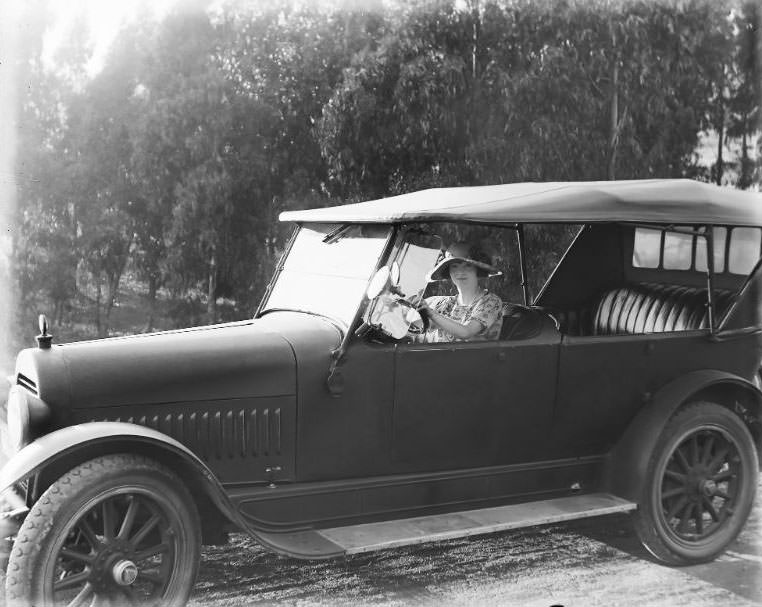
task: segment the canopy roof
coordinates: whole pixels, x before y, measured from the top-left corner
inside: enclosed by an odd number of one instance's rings
[[[309,210],[280,213],[280,221],[338,223],[404,223],[418,221],[454,221],[480,223],[567,223],[622,222],[672,224],[706,224],[752,226],[762,226],[762,194],[742,191],[686,179],[586,182],[534,182],[484,186],[429,189],[372,201]]]

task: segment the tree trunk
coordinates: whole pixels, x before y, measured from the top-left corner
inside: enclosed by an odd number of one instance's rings
[[[101,318],[101,303],[102,297],[101,276],[99,271],[96,281],[97,282],[96,293],[95,311],[96,313],[96,325],[97,335],[100,337],[104,337],[103,328]]]
[[[147,322],[143,332],[149,333],[153,330],[154,321],[156,309],[156,299],[158,288],[158,281],[156,276],[151,272],[148,277],[148,299],[149,309]]]
[[[110,315],[113,309],[118,293],[118,288],[121,276],[121,272],[114,275],[107,276],[107,297],[105,303],[105,308],[103,321],[104,333],[108,334],[110,323]]]
[[[724,132],[724,127],[725,109],[721,97],[719,103],[720,115],[720,119],[718,127],[718,142],[717,155],[716,172],[715,176],[717,185],[722,185],[723,169],[723,154]]]
[[[477,69],[477,55],[479,39],[480,13],[479,0],[473,0],[472,15],[473,20],[472,29],[472,58],[471,75],[474,82],[476,81]]]
[[[207,301],[207,322],[213,325],[216,321],[217,314],[216,303],[216,284],[217,280],[216,273],[216,257],[215,250],[212,249],[209,266],[208,288]]]
[[[618,141],[618,67],[617,44],[616,34],[611,23],[609,24],[612,44],[611,94],[610,105],[610,123],[607,178],[609,180],[615,180],[616,152]]]
[[[748,143],[747,136],[748,122],[744,116],[744,130],[742,134],[742,146],[741,163],[739,181],[739,186],[741,189],[745,189],[749,188],[752,182],[751,168],[751,164],[748,153]]]

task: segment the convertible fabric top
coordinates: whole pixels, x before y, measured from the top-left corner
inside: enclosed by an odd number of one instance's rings
[[[567,223],[622,222],[667,224],[708,224],[750,226],[762,226],[762,194],[685,179],[583,182],[536,182],[483,186],[429,189],[372,201],[309,210],[280,213],[280,221],[339,223],[404,223],[416,221],[462,221],[478,223]]]

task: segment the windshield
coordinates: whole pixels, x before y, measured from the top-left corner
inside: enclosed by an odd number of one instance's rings
[[[408,232],[397,259],[400,269],[399,291],[406,297],[413,300],[423,296],[428,284],[426,277],[442,256],[442,241],[439,236]]]
[[[390,232],[390,226],[366,225],[309,224],[301,227],[274,285],[263,311],[277,309],[297,310],[326,316],[349,326],[364,295],[368,282],[376,267]]]

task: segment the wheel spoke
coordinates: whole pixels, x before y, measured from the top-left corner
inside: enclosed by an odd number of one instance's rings
[[[138,574],[138,579],[147,581],[155,585],[159,585],[166,581],[166,577],[159,572],[147,571],[140,571]]]
[[[712,480],[716,482],[720,482],[724,481],[729,480],[735,477],[737,473],[731,469],[726,469],[728,470],[721,471],[716,474],[712,476]]]
[[[704,445],[703,453],[701,459],[701,463],[706,464],[711,460],[711,455],[715,440],[715,434],[710,434]]]
[[[684,493],[684,487],[677,487],[670,490],[666,491],[662,493],[662,498],[663,500],[671,498]]]
[[[79,521],[78,526],[85,538],[90,544],[93,549],[97,549],[101,545],[101,541],[97,537],[92,527],[88,521],[84,517]]]
[[[686,475],[674,471],[667,468],[664,473],[665,477],[682,484],[684,484],[686,479]]]
[[[684,508],[688,500],[688,498],[684,495],[671,506],[666,516],[667,522],[671,521],[677,514],[680,511]]]
[[[133,527],[139,507],[139,503],[137,497],[131,496],[128,507],[117,536],[120,539],[128,539]]]
[[[707,467],[711,471],[719,472],[720,469],[730,451],[730,447],[729,445],[720,450],[720,451],[710,462]]]
[[[65,547],[61,549],[60,554],[61,556],[71,560],[87,563],[91,563],[94,557],[90,554],[85,554],[74,550],[70,548]]]
[[[709,513],[711,517],[714,522],[719,522],[719,515],[711,500],[706,496],[702,496],[702,502],[705,508]]]
[[[700,503],[695,505],[694,510],[696,517],[695,516],[697,534],[702,535],[704,531],[703,518],[703,509]]]
[[[53,583],[53,588],[54,592],[63,590],[74,587],[83,582],[87,582],[90,576],[90,570],[84,570],[84,571],[64,577],[63,579],[57,580]]]
[[[90,605],[92,607],[113,607],[112,602],[110,596],[103,593],[96,593]]]
[[[73,600],[69,603],[67,607],[79,607],[84,604],[93,593],[93,588],[89,581],[87,582],[80,592],[75,596]]]
[[[135,546],[139,545],[141,542],[150,531],[157,526],[161,518],[158,514],[154,514],[148,521],[146,521],[140,529],[131,540]]]
[[[724,490],[719,488],[716,488],[713,495],[721,498],[725,500],[730,500],[731,498],[729,494]]]
[[[114,539],[114,534],[116,514],[113,502],[111,499],[106,499],[102,504],[103,528],[103,533],[104,539],[109,540]]]
[[[169,545],[165,542],[143,550],[135,554],[135,561],[138,562],[150,558],[150,557],[169,552]]]
[[[692,434],[690,441],[690,449],[691,463],[694,467],[700,461],[698,439],[698,434]]]
[[[682,445],[676,449],[674,453],[675,458],[680,466],[685,472],[689,472],[691,467],[682,451]]]
[[[693,510],[693,503],[688,503],[684,508],[681,514],[680,518],[680,522],[678,526],[678,531],[682,533],[686,533],[688,529],[688,525],[690,520],[690,516]]]

